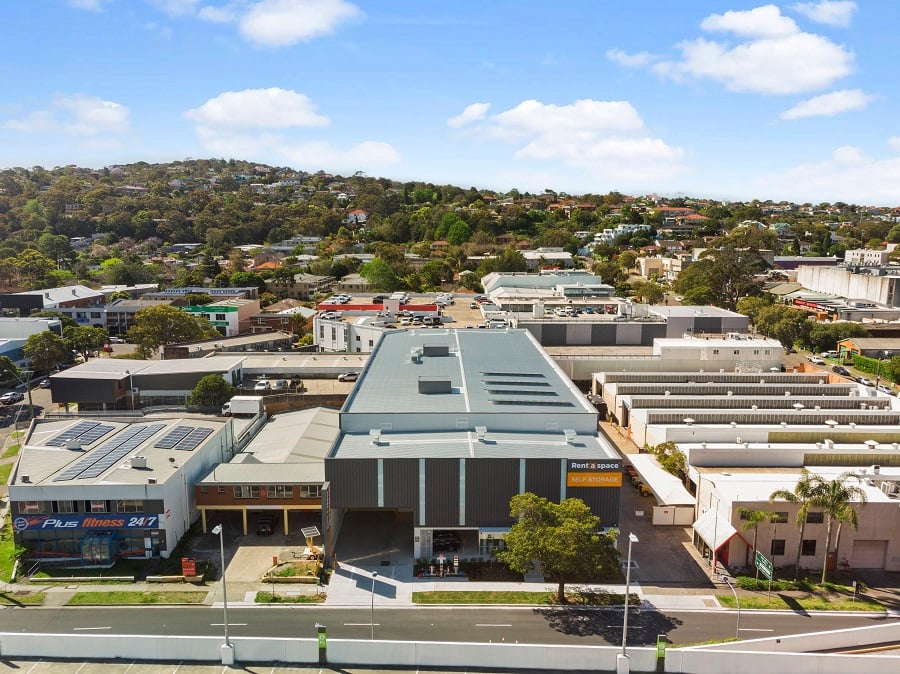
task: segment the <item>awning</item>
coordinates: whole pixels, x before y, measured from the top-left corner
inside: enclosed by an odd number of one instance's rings
[[[730,524],[725,516],[710,508],[693,525],[693,529],[708,546],[714,550],[717,551],[734,536],[739,532]]]
[[[644,483],[650,488],[660,505],[673,506],[695,506],[696,498],[690,494],[678,478],[664,470],[659,464],[655,457],[649,454],[628,455],[627,459],[635,467]]]

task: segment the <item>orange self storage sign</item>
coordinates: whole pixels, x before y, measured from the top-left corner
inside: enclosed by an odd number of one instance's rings
[[[566,483],[567,487],[597,488],[608,487],[621,487],[622,481],[621,463],[614,459],[606,460],[569,459],[567,463],[567,478]]]

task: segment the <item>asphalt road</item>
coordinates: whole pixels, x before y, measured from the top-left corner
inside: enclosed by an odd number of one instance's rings
[[[375,638],[389,640],[578,644],[614,645],[621,643],[622,609],[444,607],[446,608],[375,608]],[[30,608],[6,608],[0,611],[0,631],[33,633],[148,634],[213,636],[223,633],[222,610],[218,607],[140,607]],[[231,636],[314,637],[316,622],[326,624],[332,638],[369,639],[371,630],[370,609],[331,609],[315,606],[284,606],[280,607],[229,607],[229,629]],[[657,635],[665,634],[671,643],[682,644],[730,638],[735,634],[737,614],[732,611],[633,611],[629,615],[629,643],[635,646],[656,644]],[[741,616],[741,638],[746,639],[873,625],[896,619],[867,615],[744,612]]]

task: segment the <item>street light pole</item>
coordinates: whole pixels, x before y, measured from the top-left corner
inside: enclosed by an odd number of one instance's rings
[[[736,589],[732,584],[729,577],[727,575],[723,575],[721,580],[728,585],[732,592],[734,596],[736,604],[737,610],[736,632],[735,635],[736,639],[740,639],[740,622],[741,610],[739,598],[737,594]]]
[[[225,572],[224,542],[223,535],[223,528],[220,523],[212,529],[212,533],[219,535],[220,545],[220,556],[222,571],[223,608],[224,632],[225,646],[230,647],[228,627],[227,598],[227,590]]]
[[[374,640],[374,629],[375,625],[374,620],[374,607],[375,585],[378,574],[377,572],[373,572],[372,577],[371,600],[371,640]]]
[[[622,651],[621,656],[624,658],[628,656],[626,650],[627,644],[628,609],[630,586],[631,558],[632,554],[632,544],[640,541],[634,533],[629,533],[629,540],[626,571],[626,579],[623,622],[622,647]]]

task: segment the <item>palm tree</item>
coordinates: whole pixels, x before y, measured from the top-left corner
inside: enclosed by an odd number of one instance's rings
[[[821,583],[825,583],[827,576],[828,557],[830,552],[831,535],[834,522],[838,521],[838,535],[836,543],[839,543],[840,531],[842,526],[845,522],[855,529],[858,525],[858,516],[856,508],[851,505],[851,501],[857,502],[863,507],[867,502],[867,498],[863,489],[858,486],[847,484],[847,480],[852,476],[848,471],[831,480],[827,480],[815,474],[812,479],[813,489],[811,504],[822,509],[826,519],[826,536],[825,557],[822,570]]]
[[[803,468],[799,479],[792,492],[783,489],[774,491],[769,497],[770,502],[776,499],[782,499],[789,502],[800,504],[796,520],[799,530],[799,541],[797,549],[795,568],[795,579],[799,577],[803,537],[807,516],[812,503],[814,480],[817,476],[810,473],[807,469]]]
[[[761,523],[774,521],[777,516],[774,512],[763,511],[740,507],[738,513],[744,522],[742,526],[742,531],[746,531],[753,528],[753,539],[752,548],[755,554],[757,549],[758,529]],[[748,547],[745,557],[745,566],[749,565],[750,550]],[[758,578],[758,568],[757,570],[757,580]]]

